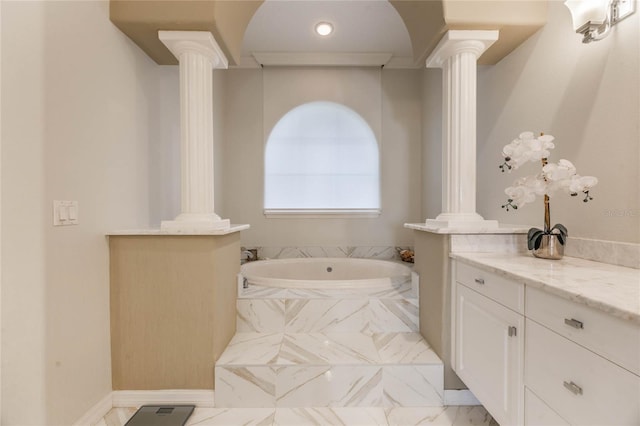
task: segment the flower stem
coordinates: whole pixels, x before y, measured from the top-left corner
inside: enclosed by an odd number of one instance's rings
[[[546,234],[550,232],[550,214],[549,197],[546,193],[544,196],[544,205],[545,209],[544,216],[544,230],[545,234]]]
[[[544,196],[544,231],[547,235],[550,231],[551,226],[550,225],[550,214],[549,197],[546,193]],[[546,158],[542,158],[542,167],[546,166],[548,163],[548,159]],[[546,176],[543,180],[547,181]],[[543,133],[541,133],[542,137]]]

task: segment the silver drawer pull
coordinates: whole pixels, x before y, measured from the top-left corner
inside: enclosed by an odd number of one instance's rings
[[[581,321],[571,318],[573,319],[566,319],[565,317],[564,322],[565,324],[577,329],[583,329],[584,327],[583,323]]]
[[[475,278],[474,281],[478,284],[482,285],[486,283],[485,282],[484,279],[480,278]]]
[[[565,381],[563,383],[564,387],[574,394],[577,395],[581,395],[584,393],[583,392],[582,388],[573,382],[569,382]]]

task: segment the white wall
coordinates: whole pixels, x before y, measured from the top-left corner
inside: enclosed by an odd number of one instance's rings
[[[263,92],[272,93],[263,87],[263,70],[227,70],[225,130],[224,215],[236,223],[250,223],[252,228],[242,233],[242,241],[244,246],[387,246],[412,244],[411,232],[403,228],[403,223],[420,220],[420,209],[421,101],[420,84],[421,74],[419,70],[379,70],[336,69],[294,70],[288,69],[269,69],[270,78],[312,81],[304,100],[336,100],[336,97],[345,96],[342,101],[355,110],[369,122],[379,139],[381,150],[381,176],[382,214],[377,218],[353,219],[268,219],[263,216],[264,164],[264,145],[272,124],[278,119],[272,116],[275,109],[271,106],[263,127]],[[380,75],[378,82],[369,87],[379,94],[380,98],[372,100],[376,93],[363,93],[374,74]],[[344,86],[344,81],[359,81],[362,87]],[[289,98],[285,93],[292,87],[284,87],[281,101],[286,103]]]
[[[601,182],[592,190],[593,201],[586,204],[579,199],[562,194],[551,200],[551,223],[561,223],[568,227],[570,236],[639,243],[640,239],[640,98],[639,58],[640,50],[640,11],[617,25],[606,39],[586,45],[581,43],[581,37],[573,32],[569,10],[560,1],[550,1],[548,25],[496,65],[479,69],[478,90],[478,212],[486,218],[541,227],[543,222],[543,203],[539,200],[514,212],[505,213],[500,207],[505,201],[504,189],[519,177],[539,172],[539,166],[530,163],[510,175],[499,173],[502,147],[524,130],[553,134],[556,138],[556,149],[551,153],[550,162],[565,158],[575,163],[579,174],[597,176]]]
[[[177,78],[177,69],[158,67],[108,21],[108,2],[3,2],[2,19],[2,230],[2,425],[69,425],[111,391],[109,323],[108,247],[104,234],[111,230],[149,226],[152,216],[163,209],[162,192],[174,182],[169,170],[157,170],[162,161],[149,160],[153,152],[170,145],[171,131],[166,136],[156,128],[175,129],[174,114],[164,117],[164,102],[178,103],[174,90],[166,83]],[[80,226],[52,228],[51,203],[53,199],[79,200]]]

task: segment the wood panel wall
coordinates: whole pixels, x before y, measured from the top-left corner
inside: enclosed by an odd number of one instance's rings
[[[112,376],[114,390],[199,389],[214,389],[214,365],[235,333],[236,321],[237,276],[240,265],[240,233],[219,236],[110,236],[110,281]]]

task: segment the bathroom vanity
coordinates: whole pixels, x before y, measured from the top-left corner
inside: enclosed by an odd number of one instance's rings
[[[640,425],[640,270],[567,257],[559,261],[538,259],[525,254],[487,253],[451,253],[452,293],[452,365],[454,370],[500,425]]]

